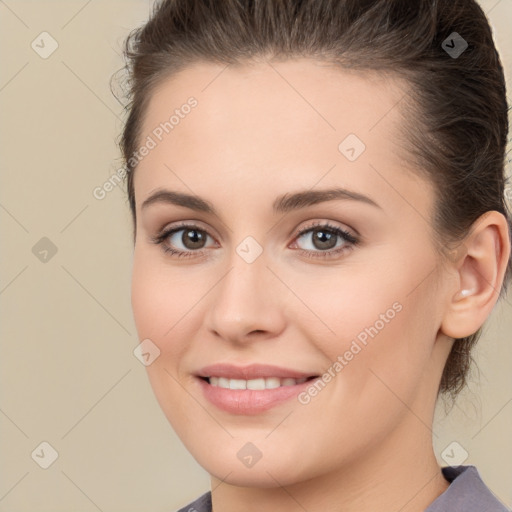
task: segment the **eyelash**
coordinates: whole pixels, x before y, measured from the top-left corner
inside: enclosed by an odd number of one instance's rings
[[[316,223],[300,231],[294,238],[299,239],[305,234],[316,230],[323,229],[342,238],[346,244],[339,248],[326,251],[313,251],[302,249],[297,249],[300,253],[309,258],[329,258],[334,257],[348,250],[351,250],[360,243],[359,239],[347,231],[326,222],[324,223]],[[162,250],[166,253],[178,257],[188,257],[201,256],[205,251],[204,249],[192,251],[183,251],[174,249],[164,243],[167,238],[180,231],[187,230],[194,230],[205,234],[211,237],[206,231],[193,224],[182,224],[165,230],[151,238],[152,243],[162,246]]]

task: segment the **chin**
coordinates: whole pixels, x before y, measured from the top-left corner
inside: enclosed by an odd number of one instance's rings
[[[260,459],[251,466],[247,466],[239,459],[243,459],[243,453],[238,457],[240,450],[239,442],[235,440],[236,447],[219,446],[219,451],[210,451],[207,447],[195,447],[192,451],[191,447],[187,447],[198,463],[212,476],[228,484],[241,487],[276,488],[285,485],[289,485],[309,479],[314,475],[303,474],[304,468],[308,468],[311,473],[312,468],[304,459],[298,465],[296,457],[285,456],[275,446],[272,450],[273,456],[262,455]]]
[[[228,464],[219,468],[217,464],[210,468],[205,467],[209,474],[230,485],[241,487],[267,489],[290,485],[303,479],[290,475],[289,471],[284,471],[271,465],[249,468],[237,468]]]

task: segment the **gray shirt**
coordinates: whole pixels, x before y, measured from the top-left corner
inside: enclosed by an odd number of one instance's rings
[[[470,466],[446,467],[441,468],[445,478],[450,484],[447,490],[438,497],[424,512],[511,512],[494,495],[482,480],[476,467]],[[212,512],[211,492],[207,492],[193,502],[176,512]]]

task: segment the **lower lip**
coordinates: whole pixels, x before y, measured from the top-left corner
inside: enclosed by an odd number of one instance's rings
[[[266,411],[298,395],[302,391],[310,385],[316,379],[311,379],[300,384],[289,386],[282,386],[277,388],[261,390],[233,390],[211,385],[205,380],[201,378],[197,378],[202,389],[202,391],[207,400],[220,409],[232,414],[245,415],[255,415]]]

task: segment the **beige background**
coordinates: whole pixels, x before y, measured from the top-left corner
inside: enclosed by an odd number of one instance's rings
[[[143,366],[131,352],[139,344],[130,310],[131,226],[124,192],[118,186],[102,200],[93,198],[93,189],[103,184],[121,165],[115,141],[122,127],[122,107],[110,93],[109,77],[123,65],[119,55],[123,38],[146,19],[151,2],[140,0],[44,1],[0,0],[0,42],[1,170],[0,213],[2,252],[0,287],[2,338],[0,365],[0,511],[174,511],[208,489],[209,477],[185,450],[167,422],[152,393]],[[512,506],[512,343],[512,307],[510,298],[496,308],[477,352],[481,374],[446,418],[440,408],[436,423],[435,448],[442,464],[441,452],[454,440],[470,454],[465,464],[475,464],[488,485],[505,504]],[[510,84],[512,66],[512,0],[490,0],[481,2],[490,17]],[[51,56],[44,60],[30,46],[43,30],[49,32],[60,46]],[[58,459],[47,469],[42,469],[30,455],[45,440],[58,452]],[[55,256],[48,252],[46,264],[38,259],[31,249],[45,236],[58,248]]]

